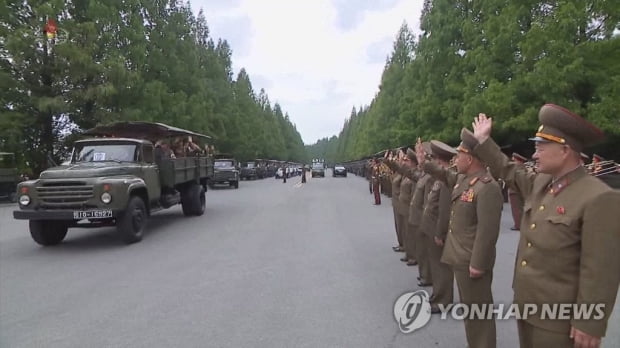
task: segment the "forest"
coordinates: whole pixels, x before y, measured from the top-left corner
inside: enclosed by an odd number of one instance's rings
[[[538,127],[537,111],[545,102],[561,105],[591,121],[606,133],[606,142],[585,152],[590,155],[596,153],[608,159],[620,160],[620,2],[591,0],[553,1],[461,0],[425,0],[418,31],[404,23],[397,34],[392,51],[386,61],[378,92],[368,105],[353,107],[338,135],[320,140],[308,148],[311,157],[321,157],[332,163],[361,158],[387,148],[414,144],[417,138],[441,140],[452,145],[458,145],[460,129],[465,126],[471,128],[472,118],[482,111],[494,118],[494,137],[499,144],[530,156],[534,147],[526,141]]]
[[[278,103],[272,103],[264,90],[254,91],[249,74],[243,67],[234,77],[231,58],[232,49],[226,40],[211,37],[203,10],[195,16],[188,2],[173,0],[74,1],[54,0],[0,0],[0,140],[0,151],[16,152],[19,170],[35,176],[50,165],[50,159],[57,163],[64,158],[81,131],[109,122],[137,120],[159,122],[210,135],[215,148],[220,152],[233,153],[240,160],[263,158],[299,161],[308,161],[307,152],[299,133],[287,114]]]

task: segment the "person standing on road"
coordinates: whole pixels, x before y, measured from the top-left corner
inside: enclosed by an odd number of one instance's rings
[[[402,158],[402,149],[395,149],[390,153],[386,152],[386,159],[385,163],[391,170],[392,198],[391,196],[393,210],[394,224],[396,232],[398,245],[393,247],[394,252],[405,252],[403,238],[402,223],[399,213],[399,201],[400,187],[403,176],[396,171],[396,167],[393,163],[395,160],[394,154],[398,154],[396,158]]]
[[[433,282],[433,292],[430,299],[431,305],[431,313],[440,313],[439,305],[446,307],[453,302],[454,275],[452,270],[449,265],[440,261],[448,232],[451,209],[451,199],[452,188],[447,186],[445,182],[433,179],[431,189],[427,197],[420,227],[425,234],[428,252],[428,261]],[[439,166],[445,169],[449,169],[451,159],[456,155],[456,151],[451,147],[444,143],[433,139],[430,143],[433,161]]]
[[[424,209],[428,195],[432,188],[433,180],[430,176],[422,171],[419,171],[417,182],[413,192],[409,207],[409,218],[408,222],[410,226],[410,234],[412,241],[411,243],[415,245],[419,274],[417,278],[417,285],[421,287],[431,286],[433,282],[429,261],[427,237],[425,233],[421,230],[421,225]],[[425,142],[421,145],[426,153],[430,154],[430,143]],[[416,158],[415,162],[419,167],[419,160],[417,157],[416,152],[412,150],[411,153]]]
[[[608,320],[613,310],[620,282],[620,213],[620,193],[588,173],[582,164],[580,153],[584,147],[599,143],[604,136],[602,131],[578,115],[562,107],[552,104],[545,104],[539,111],[538,117],[541,125],[532,139],[535,143],[535,151],[533,158],[536,162],[537,173],[530,173],[514,162],[509,161],[491,137],[493,120],[480,113],[474,120],[474,134],[478,144],[473,152],[488,164],[492,173],[501,178],[513,189],[523,195],[525,202],[513,281],[514,303],[521,306],[528,304],[566,304],[585,305],[604,304],[602,318],[577,318],[575,312],[571,311],[569,318],[558,318],[553,321],[539,312],[517,321],[521,347],[600,347],[601,339],[605,334]]]
[[[423,170],[432,175],[435,179],[443,181],[449,187],[453,187],[451,198],[451,216],[441,261],[450,265],[454,273],[461,301],[465,306],[480,305],[490,306],[494,303],[491,289],[496,253],[496,244],[499,233],[503,196],[499,184],[491,177],[482,161],[472,153],[478,141],[469,130],[463,128],[461,132],[461,143],[458,147],[455,162],[458,173],[426,161],[424,157],[425,152],[419,140],[416,148],[419,158],[423,163]],[[474,319],[464,319],[466,335],[469,347],[484,348],[496,348],[496,328],[494,319]]]
[[[381,203],[380,183],[381,169],[379,162],[376,158],[373,160],[371,168],[372,172],[371,181],[372,179],[372,191],[374,195],[374,204],[376,205],[380,205]]]

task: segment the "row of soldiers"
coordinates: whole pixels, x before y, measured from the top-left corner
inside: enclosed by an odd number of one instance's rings
[[[599,143],[604,135],[598,128],[574,113],[557,105],[546,104],[539,111],[540,126],[532,139],[535,144],[535,169],[508,158],[490,136],[493,122],[482,113],[473,120],[473,133],[464,127],[461,132],[461,144],[455,148],[436,140],[425,142],[418,141],[413,148],[388,151],[382,160],[375,160],[370,167],[375,193],[383,176],[391,179],[391,194],[397,242],[394,251],[405,253],[401,260],[411,266],[418,265],[418,287],[432,287],[431,313],[440,313],[439,305],[447,306],[454,302],[453,283],[456,279],[460,302],[466,305],[479,304],[493,304],[492,283],[503,200],[499,179],[522,200],[521,228],[513,281],[514,303],[522,308],[527,304],[604,304],[603,319],[577,319],[572,311],[570,320],[544,318],[540,310],[527,318],[517,319],[520,347],[599,347],[607,327],[607,321],[613,309],[620,279],[620,192],[609,187],[585,169],[581,155],[584,147]],[[469,348],[496,347],[495,319],[466,320],[464,322]],[[391,175],[386,175],[385,166],[391,170]]]

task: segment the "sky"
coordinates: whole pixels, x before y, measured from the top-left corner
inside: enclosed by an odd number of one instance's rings
[[[398,30],[404,21],[417,33],[423,0],[189,0],[196,15],[203,8],[212,37],[227,39],[233,51],[233,68],[236,74],[242,68],[246,68],[256,94],[264,87],[272,104],[278,102],[296,126],[305,144],[311,144],[322,138],[337,135],[354,106],[368,105],[377,92],[385,62],[391,51]]]

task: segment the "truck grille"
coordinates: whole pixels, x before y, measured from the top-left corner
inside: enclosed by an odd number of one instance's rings
[[[61,182],[51,182],[45,183],[41,186],[36,188],[37,193],[43,207],[80,207],[90,199],[93,197],[93,185],[87,185],[83,182],[75,182],[63,181]]]
[[[217,181],[224,181],[235,178],[234,177],[234,174],[231,172],[218,172],[214,173],[214,179]]]

